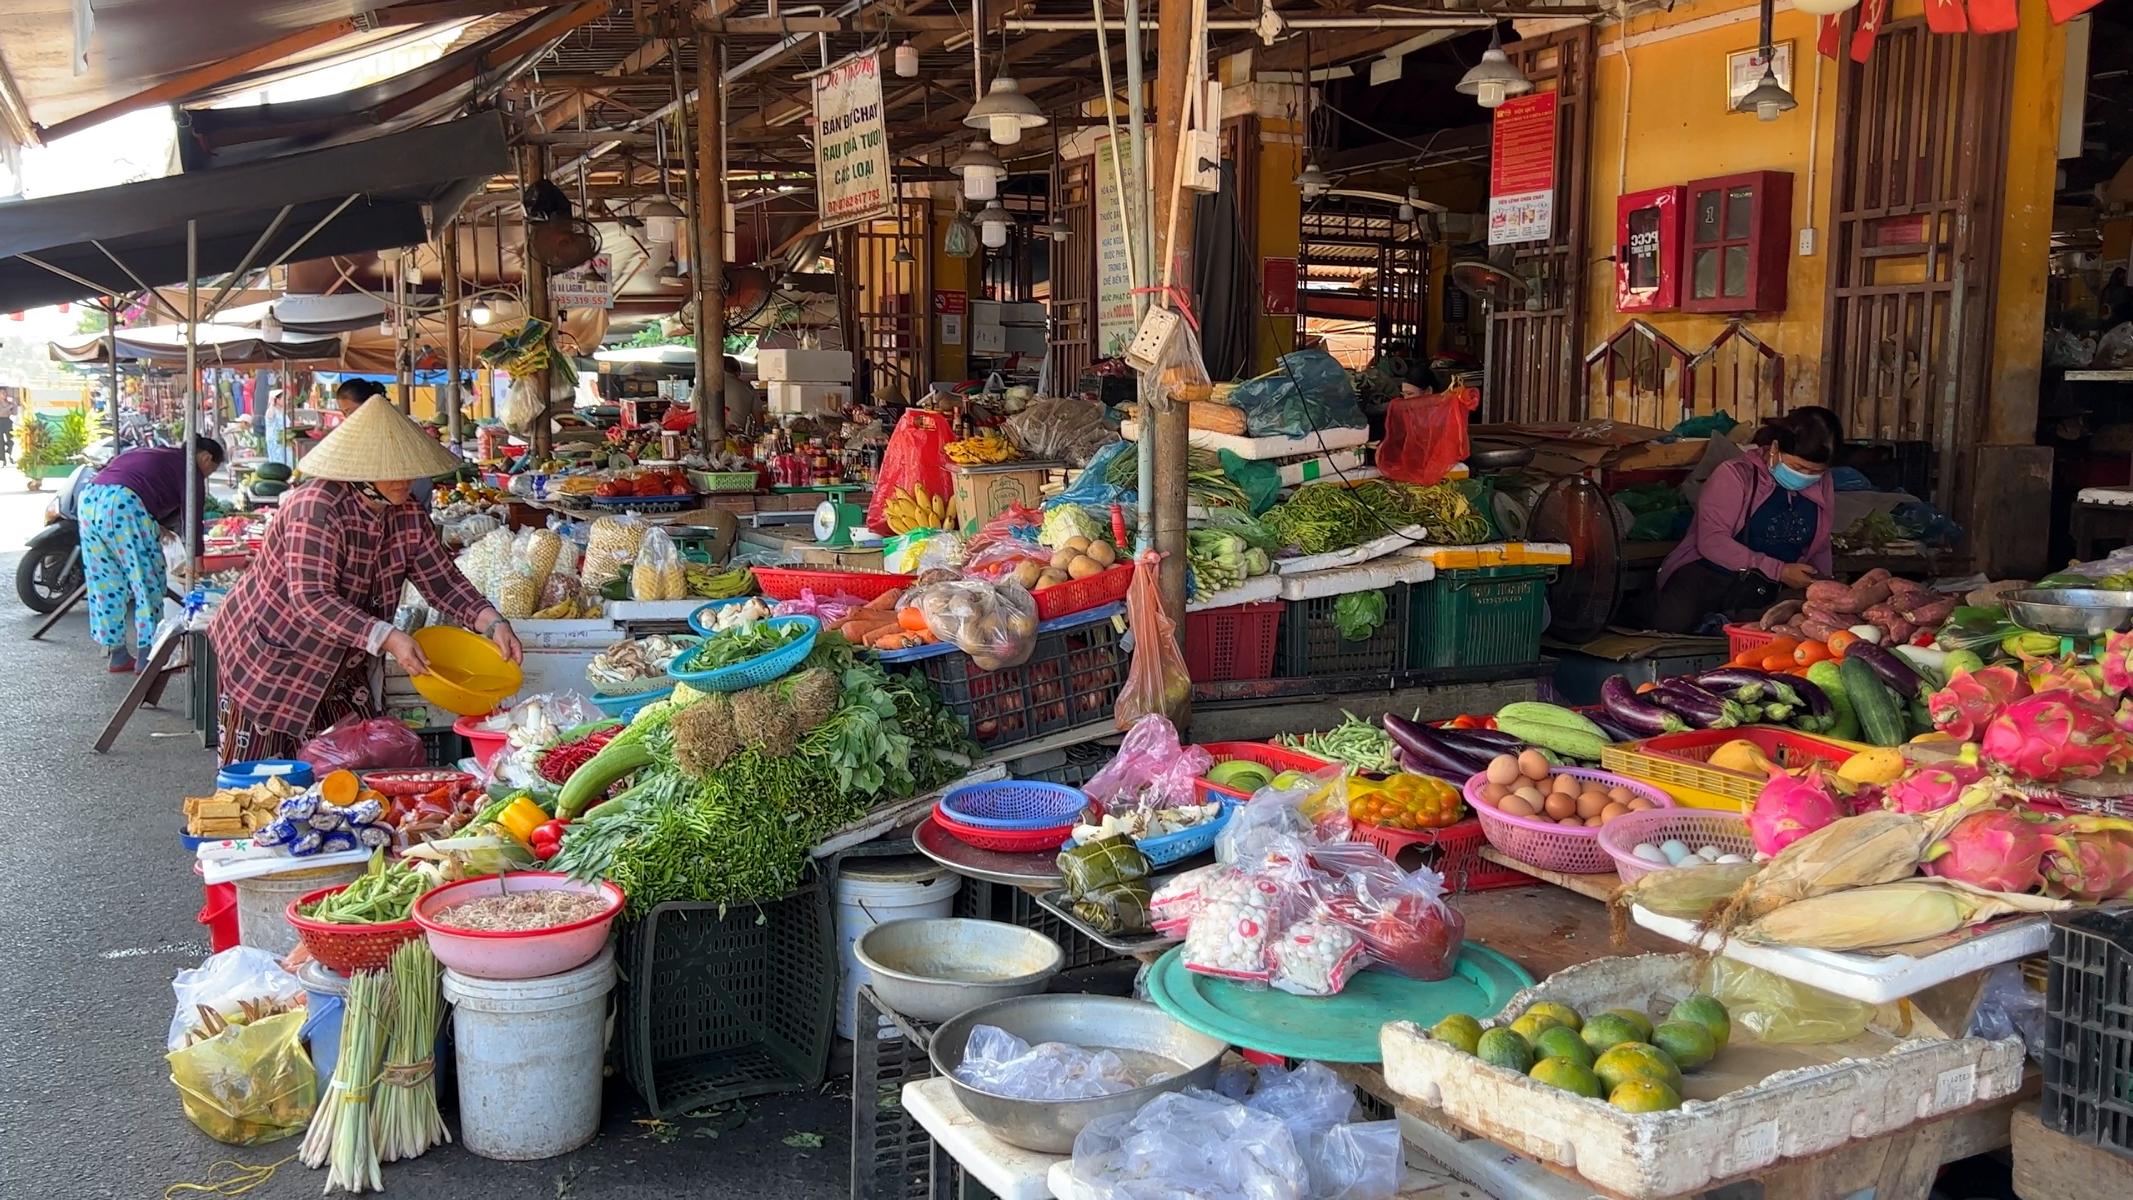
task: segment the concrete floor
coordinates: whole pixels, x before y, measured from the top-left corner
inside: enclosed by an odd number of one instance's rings
[[[181,797],[212,786],[215,759],[199,747],[175,685],[165,708],[136,716],[107,756],[89,747],[130,681],[106,675],[82,614],[70,617],[43,643],[26,640],[35,620],[7,591],[0,601],[0,969],[0,1197],[154,1198],[173,1183],[214,1179],[220,1160],[270,1164],[295,1152],[297,1138],[248,1149],[217,1144],[186,1122],[167,1076],[163,1042],[172,1011],[170,978],[207,955],[206,933],[194,920],[202,895],[175,834]],[[649,1124],[625,1085],[612,1081],[602,1135],[587,1148],[559,1159],[525,1164],[490,1163],[452,1146],[383,1170],[388,1192],[410,1196],[529,1200],[742,1197],[826,1198],[846,1195],[849,1105],[840,1080],[816,1094],[742,1103],[741,1111]],[[41,524],[44,496],[27,493],[20,474],[0,468],[0,571],[11,581],[22,541]],[[318,1196],[324,1176],[290,1161],[248,1200],[294,1200]]]

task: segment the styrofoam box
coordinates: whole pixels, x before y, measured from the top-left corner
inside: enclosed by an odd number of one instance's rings
[[[1285,600],[1298,601],[1379,589],[1400,584],[1425,582],[1434,578],[1436,567],[1426,560],[1393,556],[1386,556],[1361,563],[1306,572],[1284,572],[1278,575],[1280,582],[1280,597]]]
[[[853,357],[850,352],[839,350],[767,349],[758,351],[757,376],[761,382],[772,383],[793,381],[850,384],[853,379]]]
[[[1201,429],[1189,429],[1188,440],[1192,446],[1211,451],[1229,450],[1243,459],[1260,460],[1322,455],[1331,451],[1357,447],[1369,442],[1369,430],[1340,427],[1309,433],[1301,437],[1251,437]],[[1137,441],[1140,427],[1138,421],[1128,420],[1121,423],[1121,435],[1125,440]]]
[[[1043,325],[1047,319],[1047,306],[1040,302],[1003,302],[998,305],[999,311],[998,320],[1007,325]]]
[[[848,384],[810,382],[773,382],[766,385],[769,413],[780,415],[826,414],[848,405],[851,398],[851,390]]]
[[[1875,1138],[2013,1093],[2021,1084],[2025,1053],[2019,1039],[1916,1039],[1896,1041],[1883,1053],[1784,1070],[1710,1101],[1690,1101],[1676,1111],[1634,1114],[1551,1087],[1431,1039],[1412,1022],[1394,1022],[1380,1031],[1386,1081],[1393,1091],[1521,1154],[1572,1170],[1589,1183],[1628,1197],[1668,1197],[1698,1192],[1717,1181],[1764,1170],[1784,1160],[1817,1155],[1851,1141]],[[1516,995],[1485,1027],[1504,1026],[1536,1001],[1555,1000],[1589,1012],[1620,1006],[1660,1012],[1695,989],[1703,966],[1688,954],[1605,958],[1571,967]]]
[[[1045,354],[1050,347],[1045,330],[1042,326],[1033,327],[1012,325],[1002,327],[1007,352],[1035,356]]]

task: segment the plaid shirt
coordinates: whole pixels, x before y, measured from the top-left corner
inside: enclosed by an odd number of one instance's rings
[[[363,666],[374,621],[390,621],[404,584],[410,581],[444,617],[470,627],[489,602],[456,567],[425,510],[411,503],[380,510],[364,500],[350,483],[314,480],[287,493],[249,570],[221,606],[210,627],[223,692],[250,723],[268,729],[307,733],[322,701],[343,669]]]

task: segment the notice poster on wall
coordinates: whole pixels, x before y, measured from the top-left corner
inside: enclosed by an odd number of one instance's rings
[[[1115,356],[1134,340],[1136,329],[1128,230],[1139,223],[1141,202],[1129,204],[1125,220],[1121,221],[1119,181],[1131,178],[1131,134],[1123,134],[1118,141],[1124,144],[1123,153],[1110,136],[1097,141],[1094,160],[1096,178],[1095,197],[1096,262],[1095,267],[1096,331],[1097,354],[1101,357]]]
[[[821,228],[826,229],[892,216],[895,205],[895,192],[891,176],[878,50],[871,50],[850,56],[813,76],[815,127],[816,180]]]
[[[1492,134],[1488,242],[1489,246],[1546,240],[1552,235],[1556,181],[1556,95],[1550,91],[1510,98],[1495,110]]]

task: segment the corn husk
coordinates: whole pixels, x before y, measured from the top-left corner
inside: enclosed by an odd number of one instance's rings
[[[1945,880],[1919,878],[1829,893],[1789,903],[1738,929],[1733,936],[1747,943],[1838,951],[1855,951],[1907,944],[1939,937],[1993,918],[2014,913],[2050,911],[2066,907],[2066,903],[2041,897],[1987,892]]]
[[[1658,915],[1700,923],[1725,904],[1762,865],[1748,861],[1656,870],[1617,888],[1610,900],[1610,937],[1617,948],[1626,945],[1630,908],[1638,905]]]
[[[1904,880],[1916,874],[1920,854],[1931,839],[1933,826],[1909,814],[1880,811],[1844,818],[1789,845],[1744,884],[1711,922],[1711,929],[1722,933],[1742,923],[1754,921],[1788,905],[1820,896]]]

